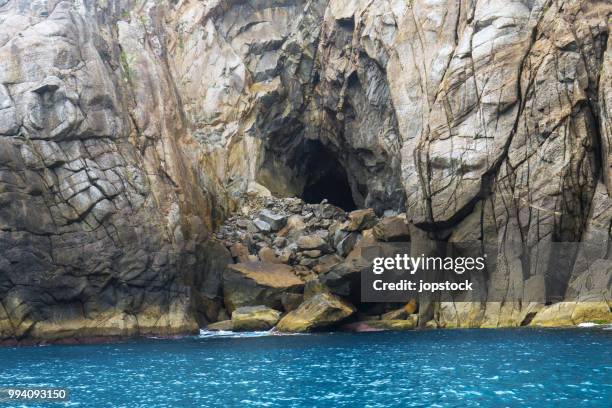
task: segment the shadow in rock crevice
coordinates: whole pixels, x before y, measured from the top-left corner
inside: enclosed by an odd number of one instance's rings
[[[347,172],[336,152],[332,150],[319,141],[300,138],[285,140],[283,145],[271,143],[267,146],[262,164],[258,171],[257,181],[268,188],[276,196],[281,197],[296,196],[311,204],[317,204],[325,200],[347,211],[351,211],[360,208],[358,198],[360,194],[352,186]]]
[[[319,203],[325,199],[330,203],[347,211],[354,211],[357,207],[354,200],[352,192],[345,169],[330,151],[318,141],[309,141],[304,164],[305,184],[302,192],[301,197],[305,202],[313,204]]]

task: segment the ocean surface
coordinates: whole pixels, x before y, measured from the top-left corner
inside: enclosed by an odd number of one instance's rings
[[[201,336],[174,340],[149,339],[115,344],[0,348],[0,387],[67,387],[70,392],[70,402],[38,404],[0,403],[0,406],[49,407],[73,406],[88,407],[421,407],[612,407],[612,330],[599,327],[567,330],[454,330],[360,333],[352,334],[272,335],[268,333],[216,334],[202,332]]]

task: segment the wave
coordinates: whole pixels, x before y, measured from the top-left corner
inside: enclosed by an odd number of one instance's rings
[[[596,327],[601,328],[604,330],[612,330],[612,324],[608,324],[604,323],[604,324],[592,322],[585,322],[577,325],[577,327],[582,328],[592,328]]]
[[[276,331],[273,329],[266,331],[239,332],[229,331],[213,331],[201,329],[198,337],[201,338],[250,338],[255,337],[278,336],[286,336],[301,335],[305,335],[305,333],[284,333]]]

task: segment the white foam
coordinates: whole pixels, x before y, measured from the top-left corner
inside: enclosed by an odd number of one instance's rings
[[[600,324],[592,322],[583,322],[585,323],[581,323],[576,327],[583,328],[590,328],[597,327],[602,329],[603,330],[612,330],[612,324],[607,323],[603,324]]]
[[[246,338],[261,337],[272,336],[301,335],[305,333],[283,333],[275,331],[273,329],[266,331],[239,332],[229,331],[212,331],[204,329],[201,329],[198,338]]]
[[[270,331],[241,332],[225,331],[224,330],[218,331],[212,331],[201,329],[199,336],[201,338],[214,338],[218,337],[229,338],[255,337],[260,337],[267,336],[271,335]]]

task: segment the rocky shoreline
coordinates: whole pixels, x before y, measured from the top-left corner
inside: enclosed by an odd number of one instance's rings
[[[216,241],[229,251],[232,261],[222,273],[219,290],[222,300],[215,319],[214,313],[207,313],[213,322],[206,327],[210,330],[226,330],[245,331],[274,329],[283,332],[302,332],[333,329],[361,331],[378,330],[403,330],[420,328],[471,327],[515,327],[519,326],[552,327],[574,326],[589,321],[612,322],[612,315],[606,302],[565,303],[549,305],[533,304],[523,318],[506,325],[489,326],[476,315],[472,322],[457,326],[446,320],[441,312],[449,304],[439,303],[435,305],[438,313],[426,320],[426,314],[419,313],[419,299],[413,299],[405,304],[384,303],[363,305],[360,301],[360,276],[362,269],[371,267],[369,261],[363,258],[361,249],[374,248],[383,253],[385,243],[392,242],[410,245],[410,228],[404,214],[389,212],[379,217],[372,208],[347,212],[329,203],[308,204],[297,198],[277,198],[268,193],[246,197],[242,207],[221,226],[215,236]],[[477,303],[459,302],[452,307],[476,307]]]
[[[103,336],[176,335],[235,318],[248,327],[259,324],[291,331],[335,329],[345,324],[405,327],[474,327],[570,326],[589,321],[610,321],[612,300],[612,49],[609,1],[562,0],[506,1],[285,0],[201,1],[0,0],[0,341],[46,341]],[[442,302],[419,299],[404,319],[381,319],[384,314],[404,309],[406,304],[363,304],[357,296],[360,245],[376,246],[393,240],[410,243],[412,252],[425,255],[443,249],[471,256],[487,255],[486,298],[476,302]],[[541,245],[568,244],[563,253],[537,250]],[[537,293],[542,301],[519,301]],[[239,310],[260,305],[274,310]]]
[[[361,270],[369,264],[360,257],[360,248],[382,242],[409,242],[410,234],[404,215],[388,212],[386,217],[379,218],[371,208],[349,212],[329,203],[308,204],[298,198],[275,198],[260,185],[258,194],[252,194],[245,199],[241,208],[222,225],[214,238],[230,252],[232,262],[223,270],[219,291],[223,300],[216,316],[209,312],[210,321],[219,321],[207,327],[213,330],[266,330],[274,327],[280,331],[298,332],[337,327],[341,323],[356,315],[362,315],[351,302],[359,303],[359,283]],[[416,326],[416,318],[410,318],[403,323],[413,322],[412,329]],[[391,305],[381,305],[378,309],[384,311]],[[412,315],[418,309],[413,304]],[[364,314],[364,319],[372,319]],[[385,322],[379,322],[381,328]],[[407,319],[405,311],[402,316]]]
[[[464,330],[468,329],[485,330],[534,330],[543,329],[547,330],[588,329],[599,329],[610,330],[612,323],[599,320],[595,322],[586,322],[568,325],[534,326],[487,328],[435,328],[431,327],[423,328],[415,327],[411,320],[401,319],[386,319],[347,323],[331,328],[307,332],[299,332],[280,330],[274,328],[266,330],[262,329],[263,325],[257,320],[253,330],[233,327],[225,322],[220,322],[213,324],[206,328],[169,335],[154,334],[148,335],[141,334],[137,335],[119,335],[79,336],[51,339],[43,338],[3,339],[0,343],[0,347],[24,347],[58,345],[88,345],[121,343],[146,339],[151,340],[177,340],[199,336],[206,332],[208,337],[221,337],[233,334],[238,335],[244,334],[273,335],[307,334],[336,333],[361,333],[390,331],[453,330]]]
[[[433,318],[427,319],[420,309],[420,301],[416,298],[404,303],[381,303],[365,304],[360,302],[360,272],[372,266],[362,255],[362,248],[378,248],[384,251],[384,245],[390,242],[409,246],[411,242],[410,227],[404,215],[391,211],[378,216],[373,209],[361,209],[348,212],[330,203],[309,204],[298,198],[276,198],[261,185],[254,190],[244,196],[237,211],[222,224],[211,239],[207,254],[216,261],[205,269],[206,282],[191,283],[193,305],[186,315],[196,315],[185,327],[182,313],[168,320],[168,330],[160,331],[159,321],[146,330],[146,318],[130,318],[124,315],[93,319],[88,323],[78,319],[71,325],[65,321],[55,326],[36,325],[35,331],[21,339],[10,338],[0,341],[1,346],[48,344],[87,344],[120,341],[142,337],[174,338],[196,334],[200,328],[215,331],[250,332],[254,331],[295,332],[345,331],[352,332],[464,328],[555,327],[574,327],[587,322],[612,323],[608,304],[600,302],[569,302],[550,305],[534,305],[528,310],[537,311],[526,320],[505,325],[488,326],[477,320],[455,326],[452,321],[445,321],[443,311],[447,304],[438,303]],[[475,307],[475,303],[460,303],[451,306]]]

